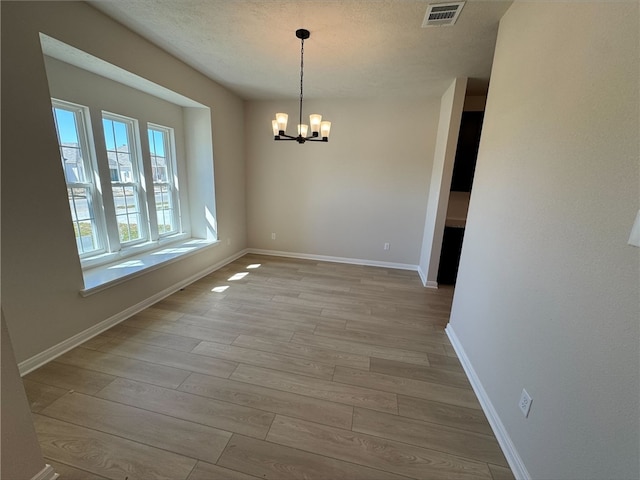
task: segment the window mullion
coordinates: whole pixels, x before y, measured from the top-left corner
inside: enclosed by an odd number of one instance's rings
[[[147,208],[146,210],[150,232],[150,239],[156,241],[159,237],[157,221],[154,183],[153,181],[151,155],[149,145],[147,140],[147,123],[144,119],[140,119],[138,126],[140,142],[142,171],[140,172],[141,182],[143,185]]]
[[[166,148],[170,155],[171,161],[169,163],[171,166],[169,182],[170,182],[170,190],[174,207],[173,214],[176,225],[181,232],[183,228],[181,204],[179,196],[179,192],[176,149],[175,134],[173,129],[168,132],[166,143]]]

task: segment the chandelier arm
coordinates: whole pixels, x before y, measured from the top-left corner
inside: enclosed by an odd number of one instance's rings
[[[274,137],[275,140],[283,141],[296,140],[299,138],[297,136],[293,136],[286,134],[279,134],[279,135]]]

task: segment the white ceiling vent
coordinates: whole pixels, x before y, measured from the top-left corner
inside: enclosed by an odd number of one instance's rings
[[[464,5],[465,1],[460,1],[456,2],[433,4],[429,5],[422,24],[422,28],[436,26],[449,26],[454,25]]]

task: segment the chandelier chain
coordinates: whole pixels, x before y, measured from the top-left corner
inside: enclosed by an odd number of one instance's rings
[[[304,62],[303,64],[304,46],[304,38],[302,38],[301,41],[301,52],[300,75],[300,96],[299,119],[299,125],[302,125],[302,117],[303,95],[303,70]]]

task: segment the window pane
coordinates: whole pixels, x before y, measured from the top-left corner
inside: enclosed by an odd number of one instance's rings
[[[113,186],[114,201],[120,239],[121,243],[129,242],[141,239],[145,237],[142,225],[142,219],[138,197],[137,187],[133,186]]]
[[[157,215],[158,228],[159,234],[172,232],[177,229],[174,220],[174,214],[171,199],[171,188],[167,185],[157,185],[154,186]]]
[[[79,253],[85,253],[97,250],[99,246],[95,220],[92,214],[93,208],[92,208],[89,195],[90,189],[74,187],[76,188],[68,188],[68,195],[77,246]]]
[[[84,163],[76,118],[76,112],[62,109],[63,108],[54,108],[54,115],[62,163],[65,176],[67,183],[81,183],[86,181]]]

